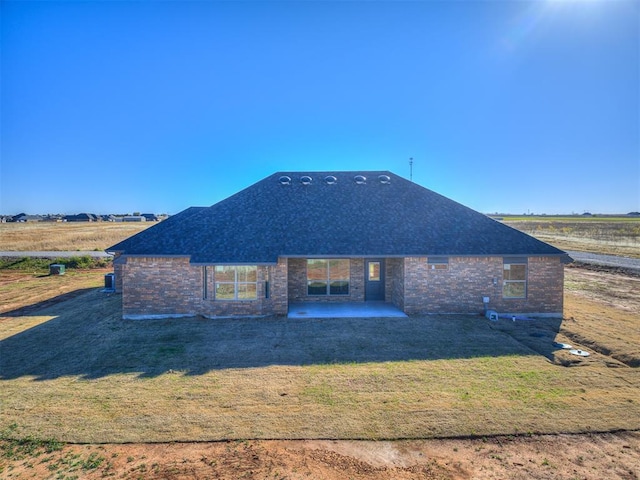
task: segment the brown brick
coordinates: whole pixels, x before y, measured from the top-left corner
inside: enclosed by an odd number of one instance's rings
[[[204,266],[190,265],[188,257],[129,257],[115,261],[116,289],[123,291],[123,316],[190,315],[218,316],[286,314],[290,302],[364,302],[364,258],[350,258],[350,294],[342,296],[307,296],[306,258],[281,258],[276,265],[258,266],[258,292],[256,300],[234,301],[216,300],[214,296],[215,282],[215,270],[213,266],[206,267],[207,292],[204,291]],[[431,269],[426,257],[386,258],[385,287],[386,300],[409,314],[426,313],[459,313],[474,314],[483,312],[482,296],[490,297],[489,308],[500,313],[524,313],[561,314],[563,306],[563,265],[558,257],[530,257],[528,261],[527,296],[522,299],[502,298],[503,257],[450,257],[447,269]],[[270,295],[266,298],[267,281]]]

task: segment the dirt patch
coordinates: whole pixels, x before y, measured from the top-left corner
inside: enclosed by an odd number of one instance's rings
[[[613,434],[567,435],[449,440],[425,440],[388,442],[311,440],[307,441],[241,441],[235,442],[109,445],[69,445],[49,453],[43,450],[36,455],[22,459],[0,459],[2,478],[34,477],[39,478],[77,478],[94,479],[105,478],[182,480],[187,479],[323,479],[327,480],[360,479],[376,480],[385,479],[459,480],[468,479],[565,479],[569,478],[592,479],[637,479],[640,474],[640,432],[624,432]]]

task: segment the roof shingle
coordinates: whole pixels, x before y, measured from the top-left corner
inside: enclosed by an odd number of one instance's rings
[[[410,181],[387,171],[361,172],[278,172],[210,207],[192,207],[108,249],[126,254],[148,256],[189,255],[192,263],[275,263],[279,256],[317,257],[322,256],[382,256],[487,255],[564,255],[562,251]],[[357,183],[354,179],[357,174],[366,177],[366,183]],[[285,176],[291,178],[290,184],[283,184],[279,179]],[[304,175],[312,178],[309,184],[300,180]],[[326,176],[335,176],[336,182],[324,181]]]

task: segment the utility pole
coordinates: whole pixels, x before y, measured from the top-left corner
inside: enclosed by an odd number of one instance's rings
[[[413,171],[413,157],[410,157],[409,161],[410,169],[410,181],[412,181]]]

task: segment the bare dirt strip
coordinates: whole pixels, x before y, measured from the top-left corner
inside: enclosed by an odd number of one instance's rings
[[[65,478],[100,479],[105,478],[167,480],[204,479],[261,479],[388,480],[539,479],[638,479],[640,474],[640,432],[573,435],[549,435],[526,437],[500,437],[472,439],[390,441],[342,441],[320,440],[292,441],[236,441],[232,442],[104,445],[70,445],[50,453],[45,452],[21,461],[0,460],[1,478]]]

